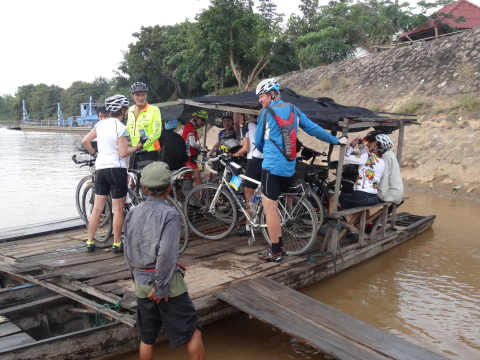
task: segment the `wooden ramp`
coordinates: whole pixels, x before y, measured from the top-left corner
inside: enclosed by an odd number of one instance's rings
[[[380,330],[331,307],[265,277],[259,277],[254,279],[240,282],[216,293],[218,298],[254,317],[270,324],[290,335],[303,340],[319,350],[342,360],[352,359],[359,360],[381,359],[424,360],[438,360],[446,358]]]

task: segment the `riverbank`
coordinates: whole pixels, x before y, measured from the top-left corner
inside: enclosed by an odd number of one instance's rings
[[[480,136],[480,102],[478,98],[480,91],[480,28],[436,40],[418,43],[328,65],[282,75],[279,79],[282,86],[290,88],[302,94],[314,97],[330,97],[340,104],[366,107],[374,111],[381,111],[417,114],[421,126],[411,126],[406,129],[402,163],[402,174],[406,185],[425,191],[475,201],[480,200],[480,148],[477,144]],[[396,142],[396,135],[391,138]]]

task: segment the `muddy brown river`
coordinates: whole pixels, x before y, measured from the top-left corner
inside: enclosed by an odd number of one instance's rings
[[[437,214],[433,228],[420,236],[379,256],[301,291],[316,299],[383,330],[454,359],[480,359],[480,203],[448,199],[429,194],[411,193],[401,210],[423,215]],[[0,227],[22,225],[76,215],[73,193],[76,183],[87,171],[74,166],[70,159],[74,146],[79,144],[81,137],[65,134],[25,133],[0,129],[0,161],[1,177]],[[208,358],[240,360],[261,359],[324,359],[321,354],[267,325],[242,314],[206,327],[204,337]],[[157,359],[183,359],[187,357],[184,349],[172,350],[166,343],[156,346]],[[132,360],[137,358],[136,352],[113,357],[117,359]]]

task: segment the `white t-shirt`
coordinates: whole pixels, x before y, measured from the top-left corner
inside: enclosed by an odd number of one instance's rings
[[[383,159],[378,157],[374,154],[367,151],[365,147],[362,147],[360,153],[354,155],[352,146],[348,146],[346,150],[345,159],[345,164],[355,164],[359,165],[359,172],[357,180],[355,181],[354,188],[355,191],[362,191],[373,194],[377,194],[378,192],[379,184],[385,169],[385,163]]]
[[[255,134],[257,125],[253,122],[249,122],[248,124],[248,128],[247,135],[249,142],[249,151],[247,154],[247,159],[252,159],[253,157],[263,159],[263,153],[258,150],[255,145]]]
[[[95,126],[97,137],[98,154],[95,165],[96,170],[111,168],[126,168],[126,158],[121,158],[118,149],[117,140],[123,136],[129,136],[125,125],[115,118],[108,118],[99,121]]]

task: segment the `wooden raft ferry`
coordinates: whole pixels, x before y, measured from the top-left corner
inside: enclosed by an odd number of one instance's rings
[[[113,254],[108,244],[94,253],[85,253],[86,230],[71,230],[35,236],[30,232],[28,240],[0,235],[0,280],[5,288],[0,290],[0,359],[91,359],[110,354],[138,349],[138,331],[134,328],[136,303],[130,271],[122,256]],[[341,211],[333,211],[329,214],[315,248],[302,256],[289,256],[281,263],[264,263],[257,260],[256,254],[265,244],[248,247],[246,238],[233,236],[215,241],[191,237],[187,249],[179,261],[187,266],[186,281],[202,324],[209,324],[239,311],[219,299],[228,297],[224,291],[245,280],[266,278],[295,289],[314,284],[325,278],[375,256],[416,236],[432,226],[435,216],[419,216],[406,213],[397,213],[397,206],[389,202],[378,205]],[[350,132],[365,130],[371,127],[388,127],[399,132],[397,158],[401,159],[405,125],[418,124],[412,116],[380,116],[365,109],[343,107],[328,100],[305,98],[285,88],[281,93],[286,101],[296,104],[313,120],[327,129],[346,135]],[[205,97],[192,100],[183,100],[167,109],[162,109],[185,121],[196,107],[209,110],[209,119],[214,119],[218,111],[230,111],[258,115],[258,103],[253,93],[244,93],[237,96]],[[345,147],[341,145],[337,167],[333,209],[337,209],[342,176]],[[352,213],[360,214],[360,225],[358,229],[346,223],[342,217]],[[367,219],[375,224],[369,234],[364,231],[367,217],[375,211],[375,215]],[[357,240],[351,243],[345,236],[345,228],[357,235]],[[327,160],[330,166],[331,146]]]
[[[86,230],[76,230],[62,233],[0,243],[0,271],[4,281],[17,286],[0,289],[0,359],[91,359],[109,354],[137,349],[139,342],[137,329],[131,326],[135,323],[135,299],[130,272],[122,256],[113,254],[108,246],[92,254],[85,251]],[[338,255],[314,253],[299,257],[287,257],[283,263],[260,263],[255,255],[264,245],[248,247],[246,237],[231,237],[217,242],[193,238],[180,261],[188,266],[186,280],[202,324],[208,324],[231,315],[238,310],[217,299],[216,293],[246,279],[266,277],[296,289],[316,283],[322,279],[368,259],[408,240],[430,228],[435,216],[420,217],[404,213],[397,216],[396,229],[387,230],[385,238],[364,246],[340,244]]]

